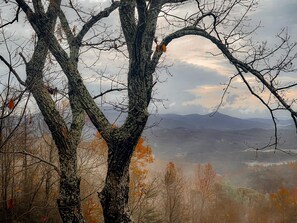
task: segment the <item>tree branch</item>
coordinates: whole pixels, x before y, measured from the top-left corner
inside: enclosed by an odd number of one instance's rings
[[[22,151],[6,152],[0,150],[0,153],[5,154],[19,154],[32,157],[35,159],[36,159],[54,168],[54,169],[58,174],[60,177],[61,173],[58,167],[52,163],[51,163],[48,161],[40,157],[28,152],[24,150]]]
[[[93,99],[96,99],[103,96],[108,93],[115,91],[120,91],[127,90],[127,88],[121,88],[113,89],[114,88],[107,90],[93,97]]]
[[[291,116],[296,118],[297,114],[281,95],[280,95],[272,84],[267,81],[261,73],[261,72],[255,69],[248,64],[239,60],[232,55],[227,46],[222,43],[221,41],[216,38],[212,36],[204,30],[197,27],[190,26],[179,30],[167,36],[163,41],[165,44],[169,44],[172,40],[188,35],[194,35],[201,36],[209,40],[215,44],[228,59],[236,68],[237,69],[241,71],[241,70],[245,73],[250,73],[256,77],[272,94],[281,104],[286,110],[290,112]],[[154,62],[156,63],[162,54],[162,52],[155,52],[153,59]],[[297,130],[297,124],[295,127],[296,127]]]
[[[136,21],[135,14],[135,0],[122,0],[120,5],[119,10],[121,25],[126,41],[129,54],[130,55],[132,55],[132,48],[135,36],[136,26],[136,24],[135,19]]]
[[[72,32],[66,17],[63,11],[62,10],[61,8],[59,11],[59,17],[62,27],[66,34],[67,40],[69,44],[72,43],[73,37],[74,39],[74,34]]]
[[[13,19],[10,21],[2,25],[0,25],[0,29],[6,26],[15,23],[13,22],[18,22],[20,10],[21,8],[22,7],[18,6],[14,19]]]
[[[0,59],[9,69],[14,75],[20,84],[26,87],[26,83],[22,80],[18,74],[7,60],[0,55]]]
[[[84,37],[87,33],[93,26],[96,23],[103,18],[107,17],[116,9],[120,6],[120,2],[118,1],[114,1],[110,7],[104,9],[104,10],[100,12],[96,15],[92,17],[89,21],[85,23],[80,31],[77,35],[77,36],[74,40],[74,42],[78,42],[76,43],[80,46],[82,41]]]

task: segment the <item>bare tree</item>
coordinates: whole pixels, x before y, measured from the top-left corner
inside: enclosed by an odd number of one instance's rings
[[[22,124],[29,98],[23,89],[18,89],[17,84],[13,80],[13,72],[8,71],[7,75],[1,77],[0,90],[0,157],[1,169],[0,173],[1,177],[0,183],[1,187],[0,189],[1,193],[1,220],[12,220],[15,214],[14,213],[13,206],[15,201],[16,175],[15,177],[17,159],[14,153],[19,145],[19,141],[23,139],[23,137],[18,135],[18,131]],[[9,40],[9,36],[8,38],[1,38],[0,43],[2,45],[10,52],[10,48],[8,44]],[[11,66],[12,62],[12,58],[11,54],[8,58],[7,66]],[[5,36],[3,30],[1,30],[0,35]],[[15,107],[19,104],[18,108]]]
[[[164,210],[165,208],[164,217],[164,222],[169,223],[177,223],[184,222],[183,207],[183,201],[182,203],[183,197],[184,183],[182,178],[178,172],[176,168],[174,163],[170,162],[167,165],[164,182],[164,188],[165,186],[164,195]]]
[[[26,57],[21,52],[20,55],[24,63],[27,77],[24,82],[11,63],[1,56],[1,60],[8,66],[9,72],[14,74],[20,84],[24,86],[33,96],[51,132],[59,153],[60,172],[60,188],[58,202],[59,211],[63,222],[85,222],[81,211],[80,188],[80,179],[77,174],[77,148],[80,141],[81,134],[85,118],[84,112],[80,104],[74,102],[78,100],[77,95],[72,94],[72,86],[68,85],[68,98],[70,102],[72,117],[70,126],[66,123],[56,106],[55,101],[53,97],[60,93],[57,87],[46,86],[44,72],[47,70],[45,66],[48,59],[48,45],[46,36],[38,32],[31,58],[27,61]],[[22,4],[24,6],[23,11],[31,13],[35,21],[39,20],[47,31],[54,34],[56,30],[56,21],[59,14],[62,25],[63,23],[63,14],[57,12],[60,3],[52,0],[49,5],[44,5],[39,1],[34,1],[32,5],[35,11],[34,13],[25,1],[17,2],[17,9],[15,18],[12,22],[4,23],[3,27],[17,20],[20,12],[19,8]],[[112,8],[99,13],[96,17],[91,20],[91,25],[105,17],[117,7]],[[33,27],[36,27],[30,20]]]
[[[205,210],[206,204],[213,199],[214,195],[214,187],[216,174],[211,164],[209,163],[208,163],[204,165],[200,164],[197,164],[197,168],[195,172],[195,192],[198,193],[199,197],[199,201],[195,203],[193,203],[192,208],[194,208],[196,216],[194,217],[193,218],[193,223],[198,222],[203,222],[203,214]],[[196,206],[196,211],[194,206],[200,205],[198,209]]]
[[[85,20],[81,15],[85,13],[74,7],[70,0],[70,5],[84,24],[74,30],[70,25],[60,0],[51,0],[45,13],[46,4],[39,0],[33,0],[32,4],[24,0],[15,0],[17,16],[20,12],[17,7],[21,7],[38,38],[38,43],[35,47],[32,59],[26,63],[27,81],[24,83],[33,95],[39,106],[52,133],[61,156],[60,161],[62,175],[60,203],[61,215],[65,222],[71,222],[64,212],[70,206],[75,208],[69,211],[75,216],[80,207],[78,199],[79,189],[79,180],[75,175],[76,163],[76,147],[81,124],[82,109],[86,112],[90,119],[107,143],[108,147],[108,169],[104,187],[99,196],[106,222],[133,222],[130,216],[128,208],[129,180],[129,165],[132,154],[146,124],[149,115],[148,108],[152,98],[152,91],[155,85],[154,75],[161,57],[173,40],[187,36],[192,35],[209,40],[234,67],[236,77],[240,77],[251,93],[260,100],[269,111],[275,125],[275,140],[269,146],[274,145],[278,150],[278,136],[275,112],[279,110],[287,110],[297,126],[297,114],[295,108],[295,99],[287,99],[284,92],[297,86],[296,82],[286,83],[279,81],[283,73],[295,71],[293,62],[296,57],[294,53],[296,43],[290,43],[289,36],[283,33],[279,35],[280,43],[273,48],[268,48],[266,44],[253,44],[250,38],[255,29],[247,30],[247,16],[256,6],[256,2],[252,0],[195,0],[130,0],[112,1],[111,6]],[[128,52],[129,66],[127,72],[127,95],[129,100],[127,108],[128,114],[124,124],[118,127],[109,122],[94,100],[94,96],[87,90],[82,78],[83,70],[79,70],[78,62],[83,43],[92,28],[101,18],[108,16],[119,6],[120,26],[123,32],[126,46]],[[43,87],[42,76],[43,65],[48,49],[58,62],[68,80],[69,96],[71,103],[73,118],[71,128],[67,127],[56,111],[54,104],[47,90]],[[57,15],[65,35],[66,47],[59,37],[54,28]],[[157,25],[159,21],[165,21],[169,27],[162,37],[157,38]],[[178,9],[190,3],[192,12],[180,16]],[[249,76],[253,77],[261,88],[257,92]],[[260,93],[264,90],[270,95],[267,99]],[[280,59],[274,59],[277,52],[282,52]],[[71,180],[65,181],[66,177]],[[113,48],[117,48],[114,43]]]

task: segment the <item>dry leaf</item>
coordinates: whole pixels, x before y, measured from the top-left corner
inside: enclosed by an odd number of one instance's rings
[[[166,46],[163,42],[161,49],[162,49],[162,52],[166,52],[167,48],[166,50]]]
[[[12,99],[10,99],[8,103],[8,108],[11,110],[15,107],[14,100]]]

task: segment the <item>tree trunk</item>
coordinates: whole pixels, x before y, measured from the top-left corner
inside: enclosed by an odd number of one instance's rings
[[[81,206],[80,195],[80,178],[77,177],[77,163],[76,154],[60,154],[60,168],[61,172],[60,181],[60,188],[58,202],[58,206],[60,215],[62,219],[63,223],[84,223],[85,221],[83,217]]]
[[[52,180],[52,176],[51,169],[46,169],[45,189],[45,205],[48,205],[50,201],[51,189]],[[53,156],[54,142],[52,139],[49,145],[49,156],[48,158],[50,163],[53,163]]]
[[[102,206],[105,223],[129,223],[133,222],[133,221],[129,212],[128,202],[129,188],[129,181],[130,183],[129,174],[129,165],[133,150],[135,146],[131,144],[125,147],[125,143],[115,145],[109,144],[108,164],[108,168],[105,185],[103,189],[99,194],[99,198]]]

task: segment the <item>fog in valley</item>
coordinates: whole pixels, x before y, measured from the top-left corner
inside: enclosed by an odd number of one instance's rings
[[[282,138],[281,150],[275,150],[273,146],[263,149],[269,142],[274,133],[270,119],[239,119],[219,113],[208,115],[184,115],[166,114],[152,115],[134,153],[130,167],[130,197],[129,204],[133,218],[138,222],[262,222],[294,222],[296,218],[295,211],[297,207],[297,168],[294,130],[290,121],[284,120],[279,121]],[[46,127],[39,114],[27,116],[13,138],[13,143],[9,143],[3,148],[7,151],[19,151],[15,153],[8,153],[1,156],[2,197],[7,199],[6,207],[9,212],[2,212],[1,219],[12,215],[21,222],[60,222],[56,205],[58,185],[58,167],[57,152]],[[81,178],[82,198],[82,206],[84,215],[89,222],[103,222],[102,209],[98,202],[97,192],[101,190],[106,172],[106,144],[86,117],[87,122],[78,153],[78,171]],[[108,117],[112,120],[117,118],[107,110]],[[12,116],[6,124],[11,124],[15,121]],[[116,122],[120,123],[122,119],[118,118]]]

